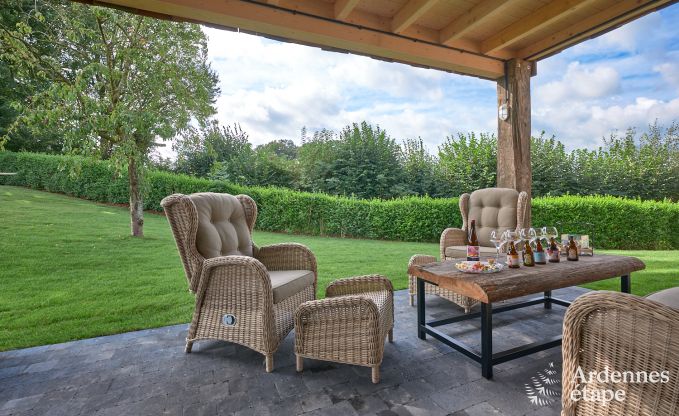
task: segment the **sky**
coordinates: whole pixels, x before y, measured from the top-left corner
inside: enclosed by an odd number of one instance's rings
[[[299,144],[302,126],[311,131],[325,128],[338,131],[350,123],[365,121],[379,125],[397,140],[421,137],[432,153],[448,136],[463,132],[497,132],[496,84],[491,81],[395,63],[388,63],[361,56],[324,51],[317,48],[275,41],[241,33],[203,28],[208,37],[209,58],[220,79],[221,94],[217,100],[218,120],[224,125],[239,123],[255,145],[278,139],[290,139]],[[679,119],[679,3],[646,16],[600,37],[585,42],[538,63],[538,74],[531,79],[532,127],[534,135],[543,131],[558,138],[569,148],[594,148],[601,144],[604,136],[633,127],[641,131],[656,120],[663,126]]]

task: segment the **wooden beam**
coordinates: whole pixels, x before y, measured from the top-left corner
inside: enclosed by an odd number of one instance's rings
[[[597,0],[554,0],[525,17],[510,25],[488,38],[481,42],[481,52],[485,54],[502,48],[518,41],[544,28],[579,8]]]
[[[564,29],[534,43],[518,51],[517,56],[523,59],[542,59],[583,41],[603,34],[628,22],[677,2],[677,0],[670,0],[648,1],[641,5],[639,0],[623,0],[616,3],[595,14],[591,15]]]
[[[267,3],[272,5],[277,6],[279,5],[279,1],[281,0],[266,0]]]
[[[413,24],[433,6],[439,1],[437,0],[410,0],[406,5],[401,8],[393,18],[391,24],[392,32],[396,33],[400,33],[402,32]]]
[[[353,9],[356,7],[360,0],[336,0],[334,6],[335,18],[339,20],[346,19]]]
[[[186,0],[146,0],[142,2],[135,0],[84,0],[98,5],[122,8],[133,13],[152,15],[170,20],[198,22],[213,26],[276,38],[297,43],[366,55],[385,60],[398,62],[490,79],[496,79],[504,74],[503,61],[438,45],[414,40],[351,24],[323,19],[280,8],[273,8],[265,4],[235,0],[206,1]]]
[[[507,63],[507,81],[504,77],[497,80],[497,95],[498,109],[502,104],[509,103],[509,114],[507,120],[498,119],[497,168],[497,186],[515,189],[519,191],[526,191],[530,198],[532,183],[532,175],[530,154],[531,132],[531,111],[530,90],[531,62],[513,59]],[[530,203],[527,211],[528,223],[530,223]]]
[[[467,11],[450,23],[440,31],[440,42],[446,44],[462,37],[467,32],[478,26],[482,22],[500,9],[504,5],[508,3],[508,0],[484,0]]]

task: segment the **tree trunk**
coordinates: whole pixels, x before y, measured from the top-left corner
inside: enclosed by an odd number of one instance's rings
[[[138,169],[137,162],[134,158],[130,158],[128,166],[129,190],[129,205],[131,220],[131,232],[133,237],[143,237],[143,225],[144,221],[143,216],[143,199],[140,184],[140,174]]]

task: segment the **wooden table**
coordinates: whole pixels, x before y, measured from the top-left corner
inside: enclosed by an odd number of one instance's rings
[[[428,334],[481,364],[483,377],[492,378],[492,366],[530,354],[561,345],[561,335],[544,342],[538,342],[496,353],[492,349],[492,314],[544,303],[545,309],[551,309],[552,304],[569,307],[570,302],[552,297],[552,290],[588,283],[615,277],[621,277],[621,291],[627,293],[631,292],[631,273],[645,268],[645,263],[634,257],[597,254],[592,257],[581,257],[578,262],[566,261],[516,269],[505,268],[502,272],[490,274],[469,274],[458,271],[455,267],[456,260],[411,266],[407,272],[411,275],[417,277],[418,338],[425,339]],[[464,315],[429,322],[425,322],[425,283],[437,285],[477,300],[481,303],[481,311]],[[451,324],[481,317],[481,354],[459,340],[437,330],[436,327]],[[493,309],[492,303],[538,293],[544,294],[534,299],[499,307]]]

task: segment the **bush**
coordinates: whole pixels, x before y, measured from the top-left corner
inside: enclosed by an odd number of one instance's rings
[[[224,181],[211,180],[151,170],[147,178],[148,189],[145,204],[146,209],[161,210],[160,201],[169,194],[208,191],[250,195],[256,200],[260,212],[256,227],[260,230],[294,233],[411,241],[438,241],[441,231],[447,227],[459,227],[461,223],[457,198],[441,199],[422,197],[412,197],[383,201],[330,196],[323,194],[299,192],[278,188],[248,187],[237,186]],[[562,231],[586,233],[591,235],[595,247],[629,249],[679,249],[679,203],[644,201],[612,197],[578,196],[533,198],[533,225],[555,225]],[[0,184],[24,186],[36,189],[62,193],[99,202],[127,203],[127,177],[115,175],[116,170],[106,162],[70,156],[60,156],[26,153],[0,152],[0,171],[19,173],[15,176],[0,176]]]

